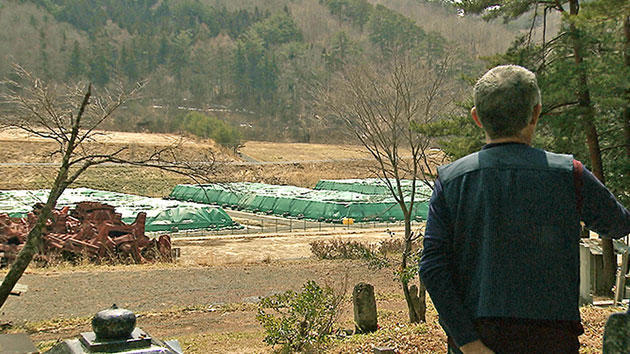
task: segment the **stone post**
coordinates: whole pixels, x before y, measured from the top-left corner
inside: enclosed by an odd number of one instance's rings
[[[593,285],[592,286],[591,269],[591,257],[590,250],[588,246],[580,242],[580,297],[579,299],[580,305],[592,304],[593,302],[591,293]]]
[[[353,299],[354,317],[356,333],[367,333],[377,331],[377,312],[373,286],[369,284],[361,282],[354,287],[353,294]]]

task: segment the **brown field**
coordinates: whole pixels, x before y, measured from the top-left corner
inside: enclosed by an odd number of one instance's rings
[[[155,134],[99,131],[94,134],[94,140],[86,144],[87,149],[106,153],[115,151],[123,147],[128,148],[120,157],[129,158],[145,156],[158,149],[176,145],[181,146],[181,159],[193,159],[201,154],[212,152],[224,161],[232,161],[239,160],[228,151],[211,140],[194,139],[171,134]],[[54,141],[31,135],[16,129],[0,130],[0,163],[56,162],[60,161],[60,154],[50,155],[58,147]]]
[[[281,143],[254,141],[249,141],[244,143],[244,147],[240,149],[241,152],[259,161],[298,161],[321,160],[350,159],[368,159],[372,157],[362,146],[352,145],[339,145],[317,144],[295,143]]]
[[[179,142],[183,147],[180,158],[194,160],[211,151],[222,164],[217,166],[216,173],[197,180],[201,182],[214,181],[218,182],[241,181],[294,185],[304,187],[313,187],[319,179],[352,178],[375,177],[368,169],[373,163],[368,160],[346,161],[344,159],[357,159],[369,157],[361,152],[358,146],[349,146],[313,144],[292,144],[257,142],[246,142],[243,152],[247,155],[259,161],[313,161],[292,163],[231,165],[230,163],[244,162],[230,151],[219,146],[210,140],[198,140],[174,135],[115,132],[104,132],[96,137],[96,141],[88,144],[88,148],[100,151],[114,151],[123,147],[129,147],[123,157],[145,156],[153,151]],[[149,168],[126,166],[95,166],[83,174],[73,187],[86,187],[158,197],[166,196],[177,183],[195,183],[195,181],[185,176]],[[15,130],[0,131],[0,163],[39,163],[58,162],[59,155],[49,156],[56,147],[55,143],[45,141],[41,138],[29,136]],[[0,189],[33,189],[48,188],[56,173],[56,166],[0,165]],[[313,160],[329,160],[338,159],[343,161],[314,162]]]

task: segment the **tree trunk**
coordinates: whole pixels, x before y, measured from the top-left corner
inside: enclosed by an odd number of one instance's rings
[[[30,263],[33,257],[38,250],[41,242],[41,236],[48,220],[52,215],[52,211],[55,207],[59,198],[67,186],[67,181],[69,166],[68,162],[73,149],[68,148],[64,157],[60,168],[48,196],[47,201],[39,212],[38,218],[32,229],[30,230],[25,243],[22,249],[17,256],[9,271],[0,285],[0,309],[4,305],[10,293],[17,283]],[[74,144],[73,138],[70,143]]]
[[[30,263],[33,257],[38,251],[41,238],[42,230],[51,214],[51,208],[48,203],[41,209],[36,225],[30,231],[27,237],[26,242],[16,258],[0,287],[0,308],[4,305],[11,292],[19,280]]]
[[[581,121],[585,131],[591,167],[593,173],[604,185],[605,183],[599,138],[594,120],[594,112],[591,101],[587,73],[583,66],[582,43],[579,37],[577,28],[574,21],[570,21],[569,29],[571,34],[574,57],[577,70],[577,91],[578,105],[581,110]],[[611,239],[602,239],[603,265],[603,278],[607,289],[612,288],[614,281],[616,270],[616,260],[613,245]],[[577,16],[579,11],[579,0],[569,0],[570,16]]]
[[[625,94],[625,99],[626,103],[625,108],[623,114],[623,118],[625,143],[626,157],[630,160],[630,88],[627,88]],[[625,38],[624,45],[624,63],[627,69],[630,71],[630,15],[627,15],[624,20],[624,34]]]
[[[401,283],[408,309],[410,323],[418,323],[425,322],[426,304],[425,288],[421,281],[420,282],[419,290],[415,285],[409,286],[409,282],[403,277],[401,277]],[[407,267],[407,256],[411,253],[412,247],[411,217],[411,213],[404,213],[405,221],[405,249],[402,256],[401,265],[401,270],[404,271]]]

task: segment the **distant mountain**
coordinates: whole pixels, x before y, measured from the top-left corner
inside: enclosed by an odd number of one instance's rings
[[[121,82],[129,85],[142,80],[148,81],[140,100],[126,106],[110,128],[118,130],[167,132],[180,129],[185,115],[191,111],[204,112],[233,125],[246,138],[308,141],[334,138],[334,127],[314,127],[311,119],[315,114],[310,89],[314,82],[325,81],[346,63],[373,60],[372,52],[385,52],[393,45],[415,48],[428,57],[438,57],[448,48],[455,48],[468,64],[464,69],[474,75],[483,66],[476,58],[505,50],[518,31],[500,24],[488,23],[476,18],[461,17],[453,10],[436,3],[417,0],[271,0],[265,1],[221,0],[8,0],[0,3],[0,54],[0,77],[11,76],[11,63],[18,63],[44,79],[55,82],[89,80],[98,88]]]

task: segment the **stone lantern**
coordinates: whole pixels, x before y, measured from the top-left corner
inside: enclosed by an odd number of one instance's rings
[[[136,326],[136,317],[133,312],[125,309],[119,309],[115,304],[110,308],[99,312],[92,318],[92,332],[81,333],[79,339],[64,340],[45,353],[58,354],[111,353],[148,354],[184,354],[177,340],[167,341],[161,341],[153,338]]]

